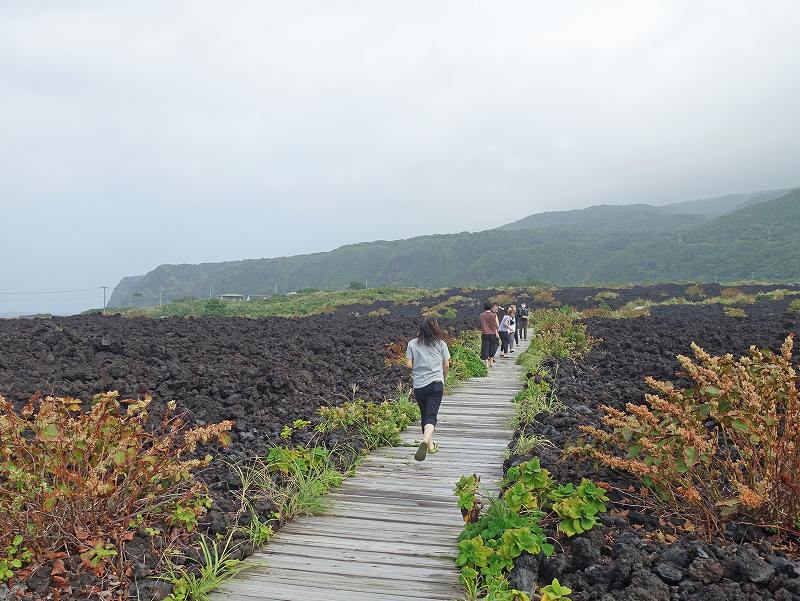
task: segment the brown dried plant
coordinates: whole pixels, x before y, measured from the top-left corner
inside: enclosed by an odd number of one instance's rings
[[[104,549],[115,565],[109,565],[119,577],[125,569],[123,544],[132,539],[137,529],[145,529],[169,542],[191,531],[210,503],[205,485],[193,474],[210,463],[211,455],[199,456],[195,453],[199,445],[217,442],[228,445],[232,422],[227,421],[202,427],[188,428],[181,417],[175,414],[175,401],[168,403],[160,423],[149,424],[150,396],[140,400],[119,400],[117,391],[95,395],[86,409],[77,398],[33,397],[18,413],[9,401],[0,396],[0,548],[4,548],[15,535],[20,535],[37,558],[60,553],[66,556],[79,554],[95,572],[102,572],[104,562],[98,563],[94,549]]]
[[[720,295],[722,298],[731,299],[743,296],[743,292],[739,288],[735,287],[726,287],[721,290]]]
[[[796,531],[800,508],[800,402],[798,398],[797,375],[792,365],[793,338],[790,334],[778,353],[751,347],[748,355],[737,360],[730,354],[719,357],[712,356],[696,345],[692,345],[696,360],[681,355],[677,359],[694,385],[684,390],[651,378],[645,379],[656,393],[646,395],[647,405],[626,404],[625,412],[603,405],[605,430],[583,425],[580,429],[589,437],[577,450],[609,467],[633,474],[658,494],[645,496],[645,502],[668,505],[709,533],[722,531],[727,521],[738,520]]]
[[[706,295],[705,291],[703,287],[699,285],[689,285],[685,290],[685,294],[689,297],[705,297]]]

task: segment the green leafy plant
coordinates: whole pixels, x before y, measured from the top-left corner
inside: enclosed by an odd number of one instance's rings
[[[533,492],[520,482],[518,482],[506,489],[502,497],[503,499],[513,511],[530,510],[535,510],[539,508],[538,498]]]
[[[330,453],[326,448],[317,446],[313,447],[289,447],[275,446],[270,449],[267,456],[267,462],[272,470],[281,472],[282,474],[299,473],[307,473],[312,470],[323,466],[329,461]]]
[[[603,488],[599,487],[593,482],[587,479],[583,479],[580,485],[576,488],[570,483],[551,492],[550,496],[553,501],[552,509],[561,519],[558,528],[569,537],[585,532],[593,528],[598,522],[598,515],[608,510],[605,504],[608,499]]]
[[[460,567],[466,566],[479,570],[488,567],[490,558],[494,555],[494,550],[486,545],[482,537],[478,536],[470,539],[461,540],[458,545],[458,553],[456,557],[456,565]]]
[[[251,519],[248,525],[243,529],[248,538],[256,548],[260,547],[267,543],[272,537],[274,533],[273,529],[269,524],[262,522],[257,513],[251,510]]]
[[[569,596],[573,590],[565,586],[561,585],[558,579],[553,579],[552,583],[540,589],[541,597],[541,601],[571,601]]]
[[[188,532],[193,532],[198,523],[198,517],[205,514],[212,504],[211,498],[204,494],[198,494],[193,497],[185,500],[177,502],[172,511],[169,521],[170,525],[175,526],[179,526]]]
[[[6,547],[4,556],[0,556],[0,583],[10,580],[14,577],[16,571],[33,560],[33,554],[23,545],[24,539],[22,535],[15,535],[8,546]]]
[[[554,552],[554,547],[551,543],[546,543],[544,535],[538,527],[533,532],[529,526],[524,528],[508,529],[503,532],[502,539],[502,543],[497,550],[497,555],[501,558],[507,561],[512,562],[508,569],[514,568],[512,560],[525,552],[535,555],[541,552],[549,556]]]
[[[458,498],[458,506],[462,513],[466,522],[473,521],[471,517],[477,517],[476,508],[479,512],[479,504],[477,500],[477,495],[480,480],[478,476],[473,474],[469,476],[462,476],[457,483],[455,488],[454,493]]]
[[[80,556],[84,563],[93,568],[95,568],[107,558],[118,556],[118,552],[112,544],[103,542],[101,541],[96,543],[87,550],[80,554]]]
[[[539,458],[535,457],[530,460],[508,469],[505,476],[504,484],[511,485],[515,483],[519,483],[524,485],[526,489],[539,493],[540,492],[548,491],[553,485],[553,481],[548,470],[541,467]]]

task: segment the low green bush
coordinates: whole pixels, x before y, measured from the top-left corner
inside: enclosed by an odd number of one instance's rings
[[[454,493],[465,520],[465,526],[460,536],[456,564],[461,570],[460,579],[469,599],[487,598],[530,599],[526,593],[508,588],[507,575],[514,566],[514,559],[523,553],[553,555],[555,548],[545,533],[545,528],[555,524],[558,531],[569,537],[589,530],[597,524],[599,514],[606,511],[606,491],[585,478],[576,488],[571,484],[556,486],[547,470],[541,467],[538,457],[508,469],[501,485],[502,496],[481,498],[479,494],[479,479],[476,475],[462,477],[456,485]]]

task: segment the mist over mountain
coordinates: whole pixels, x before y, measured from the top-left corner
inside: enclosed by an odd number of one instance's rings
[[[561,286],[595,283],[636,283],[681,280],[704,281],[748,279],[779,281],[800,280],[800,247],[797,232],[800,227],[800,189],[766,191],[664,205],[601,205],[579,210],[538,213],[493,230],[416,237],[404,240],[368,242],[343,246],[329,252],[273,258],[190,265],[161,265],[144,275],[125,277],[116,287],[108,305],[119,307],[152,305],[183,297],[207,298],[228,292],[249,295],[283,293],[302,288],[341,288],[356,280],[371,285],[432,287],[501,284],[511,282],[541,281]]]

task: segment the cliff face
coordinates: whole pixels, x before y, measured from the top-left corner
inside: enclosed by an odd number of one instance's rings
[[[133,296],[136,291],[139,284],[145,276],[140,275],[138,276],[128,276],[123,278],[115,287],[108,302],[108,307],[120,307],[133,306],[129,301]]]

